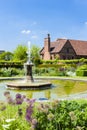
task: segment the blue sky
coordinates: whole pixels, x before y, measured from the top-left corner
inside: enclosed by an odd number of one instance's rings
[[[0,0],[0,50],[12,51],[16,48],[18,44],[23,44],[27,45],[28,40],[29,42],[30,40],[31,44],[35,44],[41,47],[42,47],[44,42],[44,38],[48,36],[47,35],[49,32],[51,36],[51,41],[53,41],[57,39],[58,38],[66,38],[70,39],[87,40],[87,0]]]

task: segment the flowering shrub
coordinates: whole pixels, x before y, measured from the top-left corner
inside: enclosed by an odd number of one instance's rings
[[[13,99],[8,91],[3,94],[6,96],[7,102],[4,102],[0,101],[0,130],[86,130],[87,128],[87,104],[86,100],[70,101],[60,101],[56,100],[49,102],[38,103],[38,102],[35,103],[36,100],[34,99],[29,99],[25,96],[20,94],[16,94],[15,98]]]

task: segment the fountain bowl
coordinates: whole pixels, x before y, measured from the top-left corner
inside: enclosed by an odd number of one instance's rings
[[[28,42],[29,48],[28,49],[28,53],[27,51],[28,55],[28,59],[26,63],[24,63],[25,74],[25,78],[24,82],[20,81],[21,82],[14,82],[8,83],[6,84],[7,88],[14,89],[33,89],[31,90],[38,89],[46,89],[50,87],[51,87],[51,83],[47,82],[40,81],[39,83],[39,81],[35,82],[33,78],[32,71],[33,64],[30,59],[30,42]]]
[[[46,89],[50,88],[52,84],[49,82],[38,81],[34,82],[30,82],[24,81],[26,82],[22,81],[15,82],[17,81],[13,82],[10,82],[6,84],[7,88],[12,89],[23,89],[27,90],[25,89],[35,90],[42,89]]]

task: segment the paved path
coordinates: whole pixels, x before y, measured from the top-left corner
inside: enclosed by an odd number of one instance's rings
[[[56,79],[57,81],[57,79],[62,80],[76,80],[83,81],[87,81],[87,77],[61,77],[63,76],[59,77],[52,77],[54,76],[47,77],[43,77],[45,76],[41,77],[37,76],[39,77],[35,77],[35,79],[50,79],[48,80],[52,79],[50,80],[54,79],[52,80]]]

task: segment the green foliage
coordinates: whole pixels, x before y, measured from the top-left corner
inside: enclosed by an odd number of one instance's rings
[[[24,45],[20,45],[22,44],[18,45],[16,49],[14,51],[14,55],[13,60],[18,60],[16,61],[21,60],[26,60],[27,58],[27,47]]]
[[[22,75],[23,77],[24,73],[24,70],[22,69],[11,68],[5,69],[7,68],[3,68],[1,69],[0,70],[0,77],[5,77],[16,76],[20,75],[18,76]]]
[[[43,60],[43,62],[42,60],[43,64],[57,64],[58,63],[58,59],[53,59],[55,60],[45,60],[47,61]]]
[[[7,68],[12,67],[19,68],[23,68],[24,61],[0,61],[0,68],[5,68],[6,67]]]
[[[46,66],[48,67],[40,67],[42,68],[38,67],[33,68],[33,74],[37,75],[46,76],[65,76],[66,75],[66,71],[65,73],[64,69],[59,70],[59,69],[54,67],[50,67]]]
[[[43,60],[43,64],[55,64],[53,63],[57,64],[55,63],[59,64],[58,63],[65,64],[69,65],[67,64],[72,65],[77,64],[78,66],[79,63],[83,64],[87,63],[87,59],[82,58],[80,59],[67,60],[61,60],[57,59],[51,60],[45,60],[47,61]]]
[[[26,117],[25,119],[26,113],[26,111],[28,115],[27,107],[28,105],[30,108],[31,106],[31,109],[32,113],[33,111],[33,106],[32,108],[31,105],[32,103],[32,106],[34,102],[31,98],[30,102],[24,102],[24,98],[23,95],[19,94],[16,94],[15,98],[13,99],[11,95],[10,96],[10,92],[7,91],[3,94],[5,95],[7,100],[6,101],[8,102],[4,102],[0,101],[0,130],[28,130],[32,128],[30,128],[33,124],[34,123],[28,121]],[[32,115],[31,113],[30,115],[28,116],[33,117]],[[33,120],[33,119],[32,117],[32,122]]]
[[[86,101],[82,103],[81,103],[74,101],[54,101],[47,106],[48,105],[44,103],[44,105],[40,108],[39,106],[39,111],[37,113],[38,123],[37,128],[36,130],[40,129],[43,130],[50,130],[48,129],[53,130],[86,130],[87,126],[86,122],[87,120],[87,114],[86,109],[87,111],[87,105]]]
[[[40,56],[39,51],[40,53],[40,47],[39,47],[35,45],[34,44],[31,48],[31,59],[35,66],[37,66],[41,63]]]
[[[3,94],[5,95],[7,99],[7,103],[5,102],[1,102],[0,100],[0,130],[6,129],[9,130],[30,130],[86,130],[87,126],[87,101],[85,100],[67,100],[61,101],[57,100],[53,100],[50,102],[36,102],[36,104],[34,99],[27,99],[29,98],[22,96],[24,95],[16,94],[14,101],[12,97],[9,93],[8,91]]]
[[[4,53],[0,54],[0,60],[3,60],[8,61],[13,59],[13,53],[9,52],[2,52]]]
[[[65,65],[61,64],[41,64],[37,67],[43,68],[43,67],[47,68],[50,67],[59,68]]]
[[[87,76],[87,70],[78,70],[77,72],[76,70],[76,75],[79,76]]]
[[[76,75],[79,76],[87,76],[87,65],[83,65],[79,67],[78,67],[76,71]]]
[[[37,66],[41,64],[41,59],[39,58],[35,58],[33,61],[34,65]]]
[[[40,47],[39,47],[35,45],[34,44],[31,48],[31,58],[36,58],[34,57],[39,58],[40,58],[39,51],[40,51]]]

